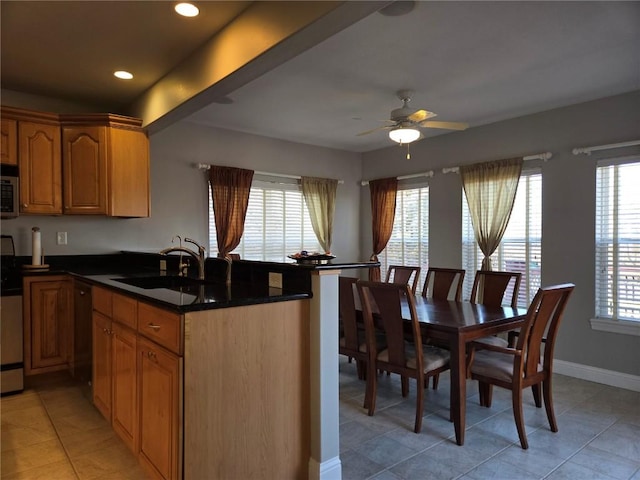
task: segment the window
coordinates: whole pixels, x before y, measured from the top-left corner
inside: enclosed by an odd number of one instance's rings
[[[426,274],[426,267],[428,263],[428,213],[429,207],[428,203],[429,191],[428,186],[398,190],[396,200],[396,210],[392,234],[387,245],[378,257],[381,264],[381,275],[384,280],[389,265],[398,265],[419,266],[423,268],[418,284],[421,290]]]
[[[513,209],[506,231],[500,244],[492,256],[492,265],[494,270],[522,272],[522,281],[518,298],[518,305],[527,308],[540,286],[541,278],[541,244],[542,228],[541,224],[542,192],[542,176],[539,170],[522,171],[519,182]],[[469,299],[476,270],[480,269],[483,256],[475,240],[472,223],[466,199],[463,191],[463,213],[462,217],[463,243],[462,259],[464,268],[466,272],[463,289],[463,298]]]
[[[249,199],[244,232],[240,243],[233,253],[239,254],[242,259],[281,262],[289,262],[287,255],[304,250],[311,251],[320,251],[321,249],[312,227],[310,218],[299,185],[266,182],[254,177]],[[210,252],[213,257],[218,250],[211,195],[209,193],[209,236]]]
[[[604,319],[633,321],[640,323],[640,190],[640,157],[603,161],[598,163],[596,175],[596,286],[596,316]]]

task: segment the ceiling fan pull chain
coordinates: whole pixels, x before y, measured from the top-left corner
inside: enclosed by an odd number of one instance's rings
[[[407,160],[410,160],[411,159],[410,150],[410,143],[405,144],[407,145],[407,157],[406,155]]]

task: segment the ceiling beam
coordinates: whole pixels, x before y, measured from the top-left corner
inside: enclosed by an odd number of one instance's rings
[[[129,107],[129,114],[143,119],[143,124],[152,134],[192,114],[209,104],[222,101],[235,90],[379,9],[392,2],[386,1],[341,2],[329,1],[294,2],[290,1],[256,1],[233,21],[147,91]]]

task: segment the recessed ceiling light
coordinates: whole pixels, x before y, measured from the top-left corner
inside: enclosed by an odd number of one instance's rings
[[[194,5],[190,3],[178,3],[174,8],[177,13],[183,16],[190,17],[196,17],[199,13],[199,9]]]
[[[115,73],[114,71],[114,76],[121,79],[128,80],[132,79],[134,77],[133,76],[130,72],[124,71],[116,71]]]

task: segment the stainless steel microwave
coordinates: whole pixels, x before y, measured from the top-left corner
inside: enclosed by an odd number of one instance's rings
[[[2,164],[0,167],[0,187],[1,191],[0,202],[1,218],[14,218],[18,216],[19,212],[19,201],[18,190],[19,186],[18,175],[18,167],[14,165],[6,165]]]

